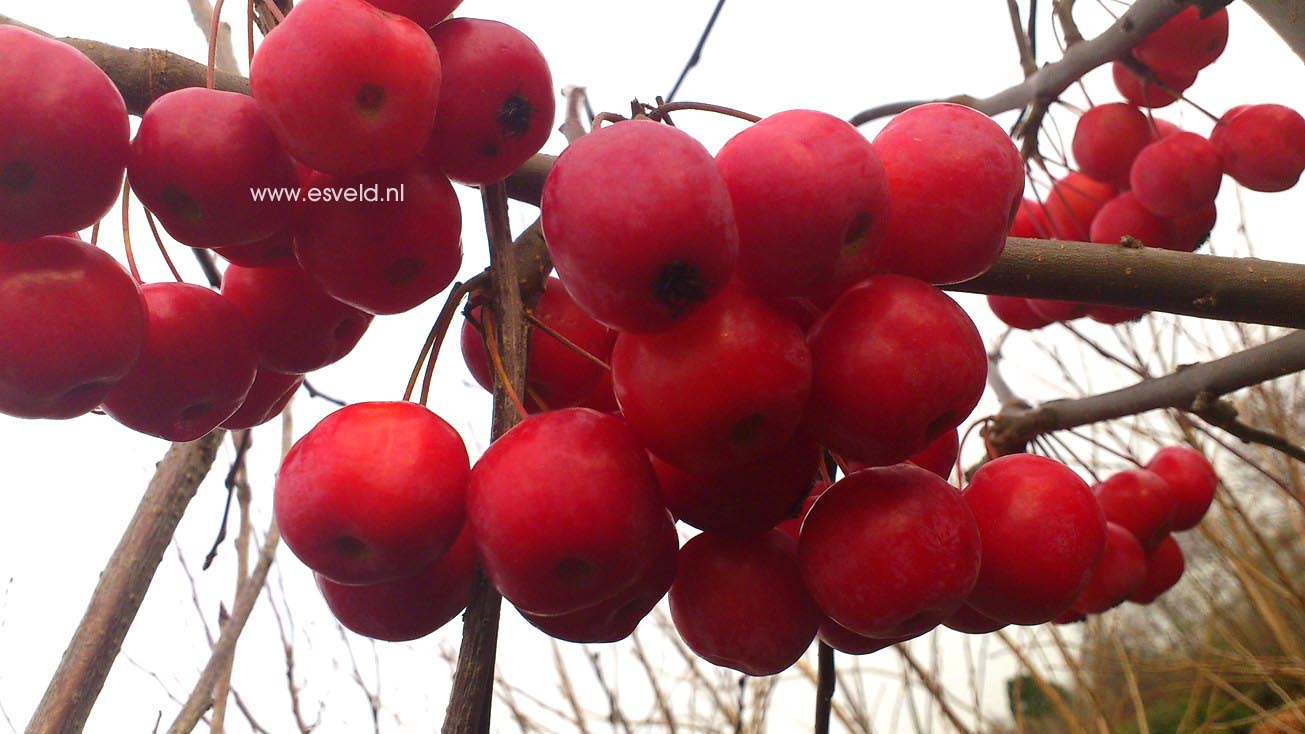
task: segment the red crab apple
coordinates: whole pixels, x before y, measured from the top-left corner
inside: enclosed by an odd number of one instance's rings
[[[980,635],[994,632],[1007,626],[1007,622],[993,619],[980,613],[967,604],[963,604],[949,617],[943,621],[943,626],[958,632],[973,635]]]
[[[258,347],[262,366],[280,372],[301,374],[313,371],[339,360],[351,351],[371,323],[372,316],[331,298],[296,262],[272,267],[248,268],[232,264],[228,267],[223,278],[222,292],[242,313]]]
[[[327,416],[295,444],[284,460],[275,485],[274,512],[286,544],[305,565],[330,580],[345,584],[374,584],[413,575],[443,555],[453,545],[464,524],[464,510],[470,466],[465,447],[458,433],[437,415],[419,404],[402,401],[351,404]]]
[[[660,542],[648,566],[633,584],[616,595],[593,606],[560,615],[546,616],[522,612],[523,617],[536,628],[555,638],[577,643],[608,643],[626,639],[667,593],[676,577],[679,541],[673,520],[668,513],[659,534]]]
[[[927,470],[908,464],[857,471],[834,484],[817,499],[802,525],[799,544],[803,578],[817,604],[832,620],[856,633],[881,639],[921,633],[939,624],[959,607],[973,587],[980,568],[980,540],[978,527],[960,492]]]
[[[1019,206],[1008,230],[1008,236],[1013,237],[1038,238],[1044,239],[1052,236],[1050,223],[1045,206],[1037,201],[1027,198],[1023,198]]]
[[[439,54],[424,29],[409,19],[387,13],[362,0],[302,0],[259,45],[250,68],[250,88],[255,101],[286,149],[297,159],[316,170],[340,174],[353,174],[404,166],[417,157],[431,133],[440,93],[441,67]]]
[[[0,26],[0,116],[0,213],[0,242],[14,242],[88,228],[106,214],[118,198],[128,157],[130,133],[125,103],[114,83],[87,57],[71,46],[10,24]]]
[[[959,432],[956,428],[949,432],[945,432],[923,449],[909,458],[908,462],[926,469],[945,480],[949,479],[955,467],[955,463],[959,452]],[[846,473],[849,474],[871,466],[858,462],[845,460]]]
[[[896,275],[873,276],[847,291],[807,334],[814,364],[811,393],[804,420],[808,431],[827,448],[849,460],[877,466],[904,461],[943,434],[957,427],[972,411],[984,391],[987,363],[982,341],[973,323],[957,304],[940,291],[920,281]]]
[[[1148,312],[1143,309],[1137,309],[1125,307],[1105,306],[1093,306],[1088,313],[1088,317],[1097,322],[1108,325],[1116,325],[1137,320]]]
[[[1227,9],[1222,7],[1208,14],[1204,13],[1200,7],[1192,6],[1184,9],[1142,39],[1133,49],[1132,55],[1157,72],[1180,73],[1195,73],[1213,63],[1224,51],[1228,39],[1229,25]]]
[[[1137,604],[1149,604],[1174,586],[1182,577],[1185,567],[1185,560],[1181,549],[1172,536],[1167,536],[1146,556],[1146,574],[1143,581],[1127,599]]]
[[[244,401],[257,375],[258,355],[240,312],[223,296],[206,288],[182,283],[156,283],[141,287],[147,314],[144,345],[140,357],[129,374],[114,386],[102,403],[106,413],[131,429],[179,443],[198,439],[235,413]]]
[[[242,405],[236,412],[222,423],[221,427],[231,430],[244,430],[266,423],[282,412],[304,380],[304,375],[279,373],[260,367],[254,382]]]
[[[1144,245],[1172,249],[1173,231],[1168,221],[1154,214],[1138,200],[1132,192],[1125,191],[1104,204],[1092,220],[1090,230],[1090,241],[1103,244],[1118,245],[1127,237],[1134,239]]]
[[[1078,172],[1072,172],[1054,183],[1046,197],[1045,206],[1047,219],[1050,225],[1052,236],[1062,239],[1081,241],[1089,241],[1091,223],[1103,206],[1117,195],[1115,188]]]
[[[822,455],[818,446],[808,438],[799,437],[759,461],[704,475],[688,473],[651,455],[651,460],[665,504],[679,520],[702,530],[739,533],[764,531],[774,527],[791,514],[808,494]]]
[[[845,654],[854,655],[867,655],[900,643],[906,642],[921,635],[915,635],[886,639],[874,638],[857,634],[826,618],[819,627],[818,636],[820,640],[834,649]]]
[[[597,390],[601,381],[609,372],[541,328],[533,328],[529,337],[527,383],[529,390],[551,409],[578,405]],[[548,278],[533,309],[535,318],[580,349],[605,362],[609,360],[615,335],[609,328],[593,319],[579,307],[558,278]],[[492,392],[491,365],[479,325],[484,311],[478,305],[463,323],[460,336],[461,349],[465,363],[477,383]],[[610,401],[612,388],[608,376],[607,391]],[[533,409],[540,408],[531,399],[527,406]]]
[[[252,98],[247,95],[202,88],[186,88],[164,95],[147,108],[132,144],[127,174],[133,191],[175,240],[193,247],[232,246],[261,241],[288,227],[293,213],[293,201],[275,195],[298,188],[299,180],[293,161],[283,149]],[[274,195],[260,200],[255,198],[255,191]]]
[[[734,270],[738,237],[728,190],[710,154],[698,142],[676,128],[646,120],[633,120],[602,127],[577,140],[558,157],[545,181],[542,196],[542,226],[558,275],[578,304],[598,320],[622,331],[654,332],[669,329],[725,286]]]
[[[855,127],[829,114],[807,110],[793,110],[777,113],[745,129],[724,144],[715,159],[729,189],[739,230],[738,277],[766,297],[801,295],[834,277],[835,263],[843,259],[864,263],[858,272],[840,272],[843,288],[871,274],[888,211],[888,185],[876,149]]]
[[[461,4],[462,0],[367,0],[373,5],[382,10],[409,18],[424,28],[430,28],[444,20]]]
[[[1097,181],[1114,182],[1126,182],[1133,159],[1140,150],[1151,142],[1151,130],[1146,117],[1137,107],[1123,103],[1110,103],[1091,107],[1079,118],[1072,140],[1072,151],[1081,171]]]
[[[294,252],[292,229],[287,229],[262,240],[250,244],[213,247],[212,251],[230,263],[250,268],[263,267],[272,267],[296,263]]]
[[[1150,550],[1170,532],[1176,510],[1176,499],[1165,479],[1159,475],[1146,469],[1136,469],[1116,473],[1094,488],[1097,499],[1107,520],[1127,529],[1135,535],[1145,550]]]
[[[1158,83],[1146,81],[1120,61],[1114,61],[1111,68],[1114,85],[1120,94],[1129,103],[1143,108],[1158,109],[1169,105],[1178,100],[1177,94],[1184,92],[1196,82],[1197,71],[1171,71],[1153,70]],[[1174,90],[1170,92],[1166,88]]]
[[[469,18],[459,18],[442,22],[430,30],[430,37],[439,51],[444,74],[439,97],[439,110],[424,154],[453,180],[468,184],[484,184],[502,180],[541,148],[552,132],[555,113],[555,95],[547,62],[537,46],[518,30],[501,22]]]
[[[1125,601],[1146,579],[1146,554],[1131,531],[1116,524],[1107,522],[1105,550],[1089,582],[1073,605],[1073,611],[1089,614],[1102,613]]]
[[[995,316],[1009,327],[1022,330],[1036,330],[1055,322],[1034,312],[1028,299],[1019,297],[988,295],[987,300],[989,306]]]
[[[891,194],[887,226],[883,236],[878,270],[906,275],[937,284],[959,282],[981,274],[993,264],[1004,248],[1005,236],[1021,200],[1025,181],[1023,161],[1009,136],[990,118],[968,107],[947,103],[932,103],[914,107],[896,116],[875,138],[873,144],[883,164]]]
[[[308,183],[309,191],[343,191],[374,192],[356,201],[314,201],[300,206],[294,241],[295,254],[302,266],[331,297],[365,312],[376,314],[395,314],[411,310],[450,286],[462,263],[461,210],[451,183],[440,173],[424,162],[401,168],[346,177],[314,172]]]
[[[1217,477],[1211,464],[1200,452],[1185,446],[1172,446],[1159,450],[1146,465],[1146,469],[1159,475],[1167,481],[1171,494],[1175,497],[1176,507],[1172,522],[1172,530],[1179,531],[1191,529],[1199,523],[1213,501],[1217,483]]]
[[[582,408],[567,408],[528,417],[493,443],[473,468],[467,499],[468,518],[485,572],[498,590],[519,609],[541,615],[564,614],[597,604],[631,586],[652,560],[666,512],[661,503],[653,471],[637,437],[619,417]]]
[[[612,376],[617,400],[627,421],[655,455],[689,472],[705,473],[760,460],[788,443],[800,422],[811,384],[812,358],[801,330],[789,319],[737,281],[669,331],[651,334],[620,333],[612,352]]]
[[[419,639],[442,627],[456,617],[469,604],[476,568],[475,551],[469,533],[463,530],[448,551],[413,575],[369,585],[350,585],[340,584],[315,573],[317,585],[333,615],[345,627],[358,634],[375,639],[395,642]]]
[[[0,244],[0,354],[0,413],[25,418],[71,418],[89,412],[103,401],[111,388],[131,371],[141,352],[145,337],[146,313],[140,290],[128,272],[106,252],[68,237],[48,236],[25,242]]]
[[[1193,252],[1202,244],[1208,240],[1217,219],[1217,206],[1212,203],[1193,212],[1170,219],[1169,224],[1172,234],[1168,249],[1186,252]]]
[[[798,564],[797,544],[776,529],[757,534],[725,535],[707,532],[694,537],[681,549],[677,574],[669,594],[671,615],[676,628],[686,645],[706,661],[756,676],[776,674],[793,665],[810,646],[823,617],[804,587]]]
[[[1223,172],[1218,151],[1208,140],[1194,133],[1180,132],[1161,139],[1149,145],[1140,152],[1134,161],[1130,176],[1132,191],[1143,206],[1160,216],[1175,217],[1195,211],[1213,203],[1220,188]]]
[[[1013,454],[990,461],[976,472],[962,495],[975,517],[983,544],[983,558],[978,580],[966,603],[978,613],[998,621],[1027,625],[1043,623],[1068,609],[1085,587],[1101,557],[1106,540],[1104,516],[1088,486],[1069,468],[1051,459],[1028,454]]]
[[[1213,130],[1210,140],[1220,155],[1224,171],[1242,185],[1255,191],[1274,192],[1287,190],[1296,185],[1305,167],[1305,118],[1291,108],[1274,104],[1259,104],[1231,110],[1223,116]]]

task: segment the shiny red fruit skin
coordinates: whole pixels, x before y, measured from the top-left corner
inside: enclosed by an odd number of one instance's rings
[[[696,141],[680,130],[646,120],[633,120],[602,127],[577,140],[558,157],[547,177],[542,194],[542,224],[558,275],[578,304],[598,320],[620,331],[651,332],[668,330],[727,284],[735,266],[738,238],[729,192],[710,154]]]
[[[1013,454],[990,461],[977,471],[962,496],[976,518],[983,544],[983,562],[975,588],[966,601],[975,611],[997,621],[1028,625],[1043,623],[1068,610],[1088,582],[1100,560],[1106,543],[1105,518],[1090,489],[1071,469],[1051,459],[1028,454]]]
[[[1053,237],[1051,224],[1044,204],[1029,198],[1023,198],[1012,221],[1008,231],[1008,236],[1041,239],[1047,239]]]
[[[551,637],[580,644],[609,643],[619,641],[631,635],[639,624],[668,592],[677,574],[679,541],[674,522],[668,513],[659,535],[661,540],[649,565],[632,585],[611,598],[589,607],[561,615],[547,616],[522,612],[522,616],[532,625]]]
[[[1193,252],[1209,239],[1209,235],[1213,229],[1217,219],[1217,207],[1213,203],[1199,210],[1168,220],[1173,235],[1168,249],[1185,252]]]
[[[371,314],[397,314],[413,309],[449,287],[462,264],[461,209],[451,183],[441,174],[422,163],[398,169],[347,177],[316,173],[309,178],[309,190],[375,189],[379,202],[313,202],[301,207],[293,245],[298,262],[331,297]],[[386,200],[389,195],[397,192],[403,200]]]
[[[1030,312],[1037,317],[1051,323],[1068,322],[1088,315],[1093,307],[1089,304],[1076,302],[1047,299],[1032,299],[1026,299]]]
[[[304,380],[304,375],[279,373],[260,367],[254,382],[240,408],[231,416],[219,425],[229,430],[245,430],[265,423],[280,415]]]
[[[1229,29],[1227,8],[1221,8],[1203,18],[1201,9],[1193,6],[1184,9],[1141,40],[1133,49],[1132,55],[1155,71],[1176,74],[1193,74],[1213,63],[1224,51],[1228,39]]]
[[[146,313],[140,290],[128,272],[107,253],[73,238],[50,236],[19,243],[0,243],[0,349],[0,413],[23,418],[67,419],[84,414],[98,406],[112,387],[132,370],[141,352],[145,337]]]
[[[1123,103],[1110,103],[1091,107],[1079,118],[1072,140],[1072,150],[1081,172],[1098,181],[1112,182],[1127,181],[1132,162],[1137,153],[1151,141],[1151,129],[1146,117],[1134,106]]]
[[[428,29],[444,20],[461,4],[462,0],[368,0],[371,4],[384,11],[406,17],[412,20],[422,27]]]
[[[1042,328],[1055,322],[1034,312],[1029,303],[1029,299],[1019,297],[988,295],[987,300],[989,306],[995,316],[1009,327],[1022,330],[1034,330]]]
[[[538,328],[532,328],[529,339],[527,381],[530,391],[535,394],[551,409],[576,406],[594,393],[605,376],[611,373],[574,351],[555,337]],[[578,306],[559,280],[551,277],[545,281],[541,295],[533,307],[533,316],[569,341],[605,363],[609,361],[615,335],[609,328],[593,319]],[[476,306],[469,319],[464,320],[460,336],[460,346],[466,364],[474,379],[487,391],[492,391],[493,383],[489,358],[481,331],[476,327],[484,310]],[[609,376],[606,389],[612,409],[595,408],[613,413],[616,409]],[[527,407],[535,410],[532,399]]]
[[[958,632],[973,635],[980,635],[994,632],[1007,626],[1007,622],[995,620],[980,613],[967,604],[963,604],[960,608],[943,622],[943,626]]]
[[[346,175],[404,166],[414,160],[425,145],[434,121],[440,92],[441,68],[439,55],[425,30],[409,19],[383,12],[363,0],[302,0],[258,47],[249,71],[252,96],[286,149],[297,159],[315,170]]]
[[[835,276],[835,264],[842,261],[863,263],[858,272],[838,272],[844,288],[870,275],[886,222],[889,203],[887,179],[874,147],[855,127],[829,114],[807,110],[791,110],[772,115],[734,135],[716,155],[716,163],[729,189],[739,232],[738,277],[765,297],[804,295]]]
[[[1226,113],[1215,126],[1210,139],[1220,156],[1225,172],[1245,187],[1256,191],[1269,192],[1285,191],[1295,186],[1305,168],[1305,118],[1291,108],[1274,104],[1262,104],[1243,107]]]
[[[297,263],[274,267],[247,268],[232,264],[226,269],[221,291],[242,313],[258,348],[260,365],[275,371],[296,374],[311,372],[341,359],[353,349],[371,322],[373,316],[331,298]]]
[[[812,379],[812,358],[801,330],[789,319],[737,281],[671,330],[654,334],[623,333],[617,336],[611,361],[614,390],[623,415],[648,448],[659,457],[689,472],[706,473],[760,460],[790,441],[802,417]]]
[[[821,459],[820,448],[808,438],[800,437],[761,460],[706,475],[688,473],[649,454],[666,506],[679,520],[701,530],[730,533],[761,532],[773,528],[791,514],[808,494]]]
[[[1107,523],[1105,550],[1089,582],[1073,605],[1073,610],[1087,614],[1103,613],[1125,601],[1144,581],[1146,573],[1146,557],[1141,545],[1129,530],[1113,523]]]
[[[1135,469],[1116,473],[1094,487],[1094,491],[1107,521],[1125,528],[1134,534],[1145,550],[1149,551],[1170,533],[1177,505],[1176,498],[1165,479],[1159,475],[1146,469]]]
[[[819,627],[818,639],[841,653],[852,655],[867,655],[900,643],[906,642],[920,636],[919,634],[887,639],[874,638],[854,633],[831,620],[826,618]]]
[[[993,120],[970,108],[948,103],[933,103],[917,106],[898,115],[875,138],[873,144],[883,164],[891,193],[888,220],[877,270],[907,275],[936,284],[960,282],[981,274],[993,264],[1004,247],[1006,233],[1024,192],[1024,163],[1010,138]]]
[[[478,185],[502,180],[540,150],[554,129],[556,95],[547,63],[539,48],[517,29],[496,21],[458,17],[431,28],[429,36],[438,50],[443,67],[443,80],[439,97],[439,110],[424,155],[458,183]]]
[[[1172,531],[1188,530],[1198,525],[1213,501],[1218,480],[1211,463],[1199,452],[1186,446],[1171,446],[1159,450],[1146,465],[1146,469],[1159,475],[1168,482],[1169,488],[1176,501],[1176,507],[1172,522]]]
[[[801,524],[805,519],[811,508],[817,500],[833,483],[821,480],[814,483],[797,513],[775,526],[775,529],[787,535],[796,542],[799,542]]]
[[[695,654],[713,664],[756,676],[776,674],[795,664],[813,640],[823,617],[804,586],[798,565],[797,543],[776,530],[744,535],[701,534],[688,541],[680,552],[678,573],[669,594],[672,619],[683,641]]]
[[[240,312],[220,294],[202,287],[180,283],[156,283],[141,287],[147,315],[144,345],[139,359],[126,377],[116,384],[104,399],[103,410],[120,423],[139,432],[176,442],[195,441],[238,411],[255,380],[259,358]]]
[[[1172,249],[1173,231],[1168,221],[1154,214],[1141,203],[1132,192],[1125,191],[1107,202],[1096,214],[1091,223],[1090,238],[1092,242],[1110,245],[1119,245],[1125,237],[1130,237],[1147,246]]]
[[[1093,306],[1087,316],[1096,322],[1108,325],[1116,325],[1137,320],[1147,313],[1147,310],[1122,307],[1106,306]]]
[[[293,446],[281,465],[274,493],[274,512],[285,543],[306,566],[330,580],[344,584],[374,584],[413,575],[449,551],[463,526],[470,462],[459,434],[435,413],[413,402],[354,403],[327,416]]]
[[[86,229],[107,213],[119,196],[128,156],[130,133],[125,103],[111,80],[89,59],[74,47],[12,25],[0,26],[0,113],[0,165],[0,242],[20,242],[33,238]]]
[[[434,632],[458,616],[469,603],[476,569],[474,546],[468,533],[464,530],[447,552],[412,575],[371,585],[347,585],[337,583],[315,573],[316,584],[333,616],[345,627],[358,634],[374,639],[395,642],[415,640]]]
[[[1194,133],[1180,132],[1161,139],[1149,145],[1140,152],[1134,162],[1130,176],[1132,190],[1141,204],[1156,214],[1165,217],[1175,217],[1198,210],[1214,202],[1222,181],[1222,169],[1219,153],[1209,141]]]
[[[162,96],[147,108],[132,144],[127,175],[133,191],[175,240],[192,247],[233,246],[264,240],[289,226],[293,212],[293,201],[254,198],[253,191],[294,191],[299,183],[294,164],[259,111],[257,103],[247,95],[201,88],[186,88]]]
[[[945,432],[920,451],[908,459],[908,462],[914,464],[931,472],[946,480],[954,473],[960,448],[959,442],[960,438],[958,429],[954,429],[950,432]]]
[[[581,408],[569,408],[530,416],[493,443],[474,467],[468,492],[468,518],[485,572],[503,596],[520,609],[537,614],[562,614],[598,604],[631,586],[649,564],[665,517],[652,468],[637,437],[619,417]],[[585,447],[582,452],[564,447]]]
[[[1147,83],[1121,62],[1114,61],[1111,68],[1114,85],[1119,93],[1128,103],[1144,108],[1156,109],[1169,106],[1179,98],[1156,83]],[[1156,70],[1156,77],[1160,83],[1180,93],[1184,92],[1196,82],[1197,71],[1186,71],[1174,72]]]
[[[1151,603],[1179,582],[1185,569],[1185,560],[1181,549],[1172,536],[1167,536],[1146,556],[1146,573],[1143,581],[1128,597],[1129,601],[1143,605]]]
[[[944,293],[919,281],[901,276],[887,275],[870,278],[847,291],[808,333],[814,367],[811,392],[804,424],[809,432],[826,447],[848,460],[881,466],[904,461],[941,435],[957,427],[972,411],[984,391],[987,371],[986,353],[976,328],[961,308]]]
[[[980,569],[980,541],[978,527],[960,492],[927,470],[908,464],[859,471],[841,479],[819,497],[802,524],[799,545],[803,579],[820,609],[831,619],[855,633],[880,638],[919,634],[939,624],[957,609],[972,589]]]
[[[1046,216],[1051,228],[1051,236],[1059,239],[1079,241],[1089,241],[1092,222],[1102,207],[1116,196],[1116,189],[1109,184],[1098,181],[1078,172],[1071,172],[1055,183],[1047,195],[1045,203]]]
[[[213,252],[230,263],[246,267],[273,267],[294,264],[295,260],[292,230],[288,229],[272,235],[268,238],[250,244],[211,248]]]

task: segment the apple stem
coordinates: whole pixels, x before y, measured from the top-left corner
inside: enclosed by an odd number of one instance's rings
[[[121,204],[122,216],[122,228],[125,252],[129,270],[133,278],[138,284],[142,282],[134,255],[130,238],[129,222],[130,202],[130,187],[128,182],[124,179]]]
[[[607,371],[611,370],[610,365],[603,360],[572,341],[539,319],[528,307],[525,311],[525,318],[535,327],[556,340],[576,354]]]
[[[216,62],[221,10],[225,0],[215,0],[210,20],[210,25],[207,32],[208,38],[208,46],[206,76],[205,84],[207,89],[214,89]]]
[[[148,225],[153,235],[159,251],[177,283],[181,283],[185,282],[171,259],[159,234],[152,215],[148,210],[145,210],[145,214]]]
[[[523,420],[528,417],[528,413],[504,368],[496,337],[493,314],[492,310],[484,310],[482,317],[482,326],[489,358],[497,377],[517,411],[519,418]]]
[[[454,284],[442,308],[425,341],[422,349],[412,371],[402,399],[409,402],[414,391],[422,366],[426,365],[420,401],[423,406],[427,403],[433,374],[434,364],[449,328],[461,302],[470,292],[481,287],[485,279],[483,273],[465,283],[459,282]]]

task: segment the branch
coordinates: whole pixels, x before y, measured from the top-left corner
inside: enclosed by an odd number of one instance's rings
[[[1047,240],[1009,238],[1000,259],[985,274],[963,283],[943,287],[947,290],[1074,301],[1153,310],[1203,318],[1297,328],[1305,328],[1305,265],[1248,258],[1231,258],[1180,252],[1148,247],[1142,248]]]
[[[501,597],[482,572],[478,570],[469,606],[464,615],[463,637],[443,728],[443,734],[488,734],[493,696],[494,674]],[[517,395],[525,395],[525,370],[529,329],[525,318],[521,284],[517,271],[518,252],[512,241],[507,216],[507,186],[501,183],[486,185],[482,191],[487,232],[490,249],[492,287],[494,295],[492,305],[496,327],[497,348],[513,392]],[[495,376],[492,437],[495,441],[521,420],[507,387]]]
[[[230,617],[223,626],[218,641],[213,647],[209,660],[181,711],[168,730],[168,734],[189,734],[212,704],[215,686],[223,671],[233,658],[238,640],[266,581],[280,537],[278,529],[273,521],[265,538],[258,562],[250,575],[242,585],[234,601]]]
[[[1305,331],[1297,331],[1277,339],[1223,358],[1182,368],[1167,376],[1142,381],[1127,388],[1084,398],[1052,401],[1032,409],[1005,409],[995,417],[987,433],[988,441],[1002,454],[1037,435],[1165,408],[1192,411],[1213,396],[1219,396],[1305,369]]]
[[[1252,8],[1296,54],[1300,58],[1305,62],[1305,13],[1302,13],[1299,3],[1294,0],[1246,0],[1246,4]]]
[[[969,106],[989,116],[1022,108],[1037,100],[1049,101],[1058,97],[1062,92],[1087,73],[1126,54],[1143,37],[1160,26],[1184,8],[1183,4],[1169,0],[1137,0],[1112,26],[1095,38],[1071,45],[1060,60],[1046,65],[1020,83],[983,99],[960,95],[941,100]],[[850,123],[858,126],[901,110],[896,104],[868,109],[851,118]]]
[[[1209,424],[1219,428],[1239,439],[1244,443],[1256,443],[1278,451],[1300,462],[1305,463],[1305,448],[1292,443],[1284,437],[1252,426],[1241,421],[1238,410],[1229,402],[1207,393],[1200,393],[1193,400],[1188,410]]]
[[[831,708],[836,685],[836,675],[834,649],[822,641],[818,641],[818,676],[816,688],[816,704],[814,734],[829,734],[831,719]]]
[[[137,510],[101,576],[83,618],[26,730],[27,734],[75,734],[81,732],[182,515],[212,465],[225,432],[219,429],[192,443],[173,444],[160,463]]]

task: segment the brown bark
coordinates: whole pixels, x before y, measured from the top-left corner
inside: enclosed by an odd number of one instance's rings
[[[1305,61],[1305,9],[1298,0],[1246,0],[1247,4],[1268,24],[1302,61]]]
[[[82,620],[26,730],[27,734],[76,734],[82,730],[183,513],[211,467],[225,432],[219,429],[192,443],[174,444],[164,456],[117,548],[109,559]]]

